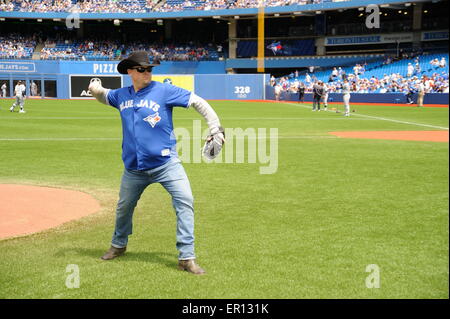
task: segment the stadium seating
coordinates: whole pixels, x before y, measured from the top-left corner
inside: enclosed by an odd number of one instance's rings
[[[256,8],[259,4],[259,0],[253,0],[242,1],[238,0],[223,0],[219,1],[207,0],[93,0],[89,1],[69,0],[61,0],[57,1],[53,0],[11,0],[11,4],[5,5],[0,5],[0,11],[42,12],[63,12],[72,6],[78,4],[82,13],[121,13],[125,12],[132,13],[140,13],[157,11],[164,12],[199,10],[237,9],[240,8]],[[292,5],[317,4],[320,3],[348,1],[350,0],[265,0],[264,2],[266,7],[282,7]]]
[[[12,34],[7,37],[0,36],[0,59],[30,59],[34,53],[34,49],[36,45],[36,41],[31,38],[22,37],[17,35]]]
[[[134,43],[120,44],[118,42],[106,41],[95,42],[95,41],[86,40],[81,42],[77,41],[69,43],[59,41],[54,44],[46,45],[41,52],[41,59],[46,60],[54,60],[58,59],[67,60],[115,60],[128,55],[133,51],[138,50],[145,50],[151,52],[160,60],[173,61],[216,61],[222,58],[215,46],[198,46],[190,44],[164,45],[158,45],[147,43],[142,43],[138,44]],[[92,42],[90,49],[88,43]]]
[[[441,78],[444,82],[448,91],[448,81],[449,67],[447,63],[446,67],[432,66],[429,62],[435,59],[439,61],[444,57],[448,62],[449,56],[448,52],[445,53],[427,54],[412,58],[407,58],[387,64],[384,59],[378,59],[369,63],[360,62],[359,64],[364,65],[365,72],[359,75],[359,80],[367,84],[370,78],[374,78],[380,80],[386,77],[390,78],[395,75],[396,82],[407,81],[409,86],[410,82],[415,82],[415,76],[418,80],[423,77],[438,79]],[[317,71],[311,74],[312,80],[321,81],[325,83],[330,83],[339,88],[343,80],[339,77],[332,79],[330,78],[333,68],[328,68],[323,70]],[[297,81],[305,81],[305,77],[308,72],[304,71],[297,77],[286,75],[277,79],[277,82],[284,82],[287,78],[288,87],[292,85]],[[407,77],[407,67],[410,62],[414,66],[418,57],[420,68],[420,72],[414,72],[411,77]],[[351,77],[354,73],[353,67],[356,65],[353,64],[349,65],[342,65],[342,69],[346,75]],[[403,92],[406,88],[405,84],[401,84],[397,91]],[[380,93],[380,87],[375,91],[365,93]],[[336,67],[340,65],[336,62]],[[311,81],[310,86],[313,85]]]

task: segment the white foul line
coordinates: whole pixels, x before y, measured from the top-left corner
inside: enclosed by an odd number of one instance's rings
[[[386,118],[379,117],[366,115],[357,113],[352,113],[351,116],[358,116],[368,118],[393,122],[398,123],[412,125],[427,127],[438,129],[447,130],[449,130],[449,128],[445,127],[431,125],[427,124],[411,122],[397,120]],[[309,109],[311,107],[305,105],[290,103],[285,103],[287,104],[304,107]],[[326,112],[334,112],[332,111],[326,110],[328,111]]]
[[[71,137],[65,138],[57,138],[48,137],[44,138],[0,138],[0,142],[7,141],[117,141],[122,139],[120,138],[104,138],[100,137],[86,138],[76,138],[78,137],[70,138]],[[330,139],[338,138],[337,136],[325,135],[300,135],[298,136],[278,136],[278,139],[308,139],[323,138]],[[250,140],[255,138],[251,137],[235,137],[236,140],[242,139],[246,139]],[[186,137],[179,139],[182,140],[184,139],[193,140],[192,138],[187,138]],[[255,137],[258,139],[265,139],[265,137]],[[201,140],[203,139],[198,139]]]
[[[20,117],[13,118],[10,117],[6,118],[0,118],[0,120],[19,120],[17,121],[24,120],[118,120],[119,122],[120,118],[118,117],[24,117],[18,118]],[[230,117],[221,117],[221,120],[259,120],[257,121],[266,120],[271,120],[269,121],[276,120],[347,120],[344,118],[322,118],[300,117]],[[177,117],[176,120],[197,120],[200,118],[191,118]],[[364,120],[363,118],[358,120]]]
[[[69,138],[56,138],[50,137],[48,138],[0,138],[0,141],[110,141],[121,140],[121,138],[96,138],[98,137],[92,138],[76,138],[78,137],[73,138],[67,137]]]
[[[351,114],[354,115],[360,116],[362,117],[371,118],[375,119],[388,121],[405,124],[414,125],[420,126],[433,128],[445,130],[449,130],[449,128],[445,127],[437,126],[426,124],[410,122],[384,118],[380,117],[371,116],[362,114]]]

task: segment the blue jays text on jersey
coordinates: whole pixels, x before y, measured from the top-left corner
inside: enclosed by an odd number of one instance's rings
[[[148,170],[162,165],[169,161],[171,157],[177,157],[176,146],[176,142],[173,132],[172,111],[174,106],[188,107],[191,94],[190,91],[168,84],[164,84],[153,81],[148,86],[136,92],[133,86],[126,87],[115,90],[109,90],[107,94],[107,102],[120,111],[122,122],[123,135],[122,148],[122,157],[125,167],[130,170]]]

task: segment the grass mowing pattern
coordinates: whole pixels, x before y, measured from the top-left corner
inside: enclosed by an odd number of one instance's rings
[[[123,166],[121,160],[121,126],[118,111],[93,101],[26,100],[26,114],[10,113],[8,109],[11,100],[0,100],[0,182],[53,186],[85,191],[97,198],[103,207],[99,213],[35,235],[0,241],[0,298],[448,298],[448,143],[333,138],[328,131],[395,130],[430,130],[430,127],[393,122],[357,116],[361,114],[448,128],[448,108],[426,108],[375,106],[359,106],[349,119],[333,112],[311,112],[307,105],[221,101],[211,101],[224,127],[257,128],[279,128],[278,173],[271,175],[259,175],[260,164],[184,163],[193,189],[196,213],[196,250],[199,263],[209,274],[200,278],[176,270],[175,217],[169,196],[160,185],[152,185],[144,193],[135,212],[134,227],[127,255],[107,263],[99,259],[109,246],[113,229],[115,209]],[[174,111],[175,127],[184,127],[192,132],[192,121],[202,119],[195,111],[178,108]],[[381,289],[369,289],[365,287],[366,267],[376,263],[381,269]],[[80,270],[81,288],[66,289],[67,264],[77,264]]]

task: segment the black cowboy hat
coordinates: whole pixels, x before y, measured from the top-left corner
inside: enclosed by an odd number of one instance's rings
[[[159,65],[159,61],[151,61],[149,56],[147,52],[145,51],[138,51],[131,53],[127,58],[123,60],[118,64],[117,69],[120,74],[128,74],[127,71],[129,69],[136,66],[140,66],[144,67],[155,66]]]

